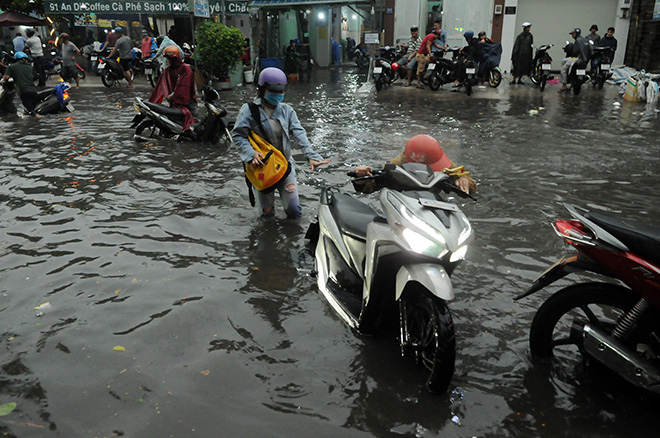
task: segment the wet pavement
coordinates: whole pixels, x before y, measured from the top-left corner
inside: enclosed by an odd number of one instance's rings
[[[479,88],[468,98],[464,92],[419,90],[397,84],[378,93],[361,89],[365,78],[349,67],[320,71],[289,88],[285,101],[292,103],[318,151],[333,162],[312,173],[299,154],[295,155],[304,217],[298,222],[286,221],[280,208],[276,220],[262,220],[250,206],[236,151],[225,142],[214,145],[158,141],[136,144],[128,127],[133,116],[132,99],[150,91],[140,77],[134,90],[102,87],[100,77],[89,77],[71,93],[76,112],[39,119],[0,118],[2,141],[0,172],[0,343],[0,405],[16,402],[16,410],[0,418],[0,431],[6,436],[29,437],[352,436],[483,437],[593,437],[656,436],[660,421],[652,414],[659,401],[608,376],[587,376],[579,370],[551,369],[531,362],[527,338],[533,314],[550,290],[516,303],[512,300],[548,265],[569,252],[550,228],[552,220],[567,216],[562,201],[656,224],[660,223],[660,159],[657,136],[660,125],[658,107],[622,101],[613,85],[600,91],[587,88],[578,96],[555,93],[559,85],[549,85],[544,93],[528,85]],[[447,395],[429,395],[422,390],[418,370],[399,357],[395,340],[359,337],[343,324],[317,290],[303,233],[313,219],[321,186],[348,186],[345,172],[358,164],[378,164],[398,154],[408,138],[421,132],[437,137],[453,161],[467,166],[479,183],[478,202],[460,202],[477,234],[465,261],[452,275],[457,299],[449,304],[455,319],[458,352],[455,377]],[[237,87],[220,95],[231,115],[254,93],[253,87]]]

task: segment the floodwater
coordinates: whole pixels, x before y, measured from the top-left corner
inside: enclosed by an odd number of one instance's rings
[[[550,293],[546,290],[519,302],[513,301],[546,266],[568,253],[550,227],[552,220],[567,216],[562,201],[658,224],[660,216],[660,157],[657,137],[660,127],[658,107],[621,101],[615,87],[558,95],[550,84],[543,94],[528,85],[475,90],[473,97],[446,89],[437,92],[394,86],[379,93],[358,91],[364,78],[345,68],[316,72],[309,81],[291,85],[285,100],[293,104],[318,151],[333,162],[312,173],[299,153],[296,158],[304,218],[298,222],[284,220],[281,207],[275,220],[262,220],[250,205],[236,152],[226,143],[214,145],[156,141],[139,145],[131,139],[132,97],[148,95],[144,84],[134,90],[103,88],[98,77],[89,77],[81,89],[70,91],[76,111],[70,116],[1,120],[0,179],[0,405],[16,402],[16,410],[0,418],[0,432],[9,437],[381,437],[593,437],[658,436],[658,400],[614,379],[552,370],[531,362],[527,338],[534,311]],[[412,363],[399,358],[395,339],[359,337],[341,321],[317,290],[304,234],[315,213],[321,186],[350,186],[344,173],[357,164],[378,164],[397,155],[409,137],[421,132],[437,137],[455,163],[465,164],[479,183],[478,202],[459,201],[475,228],[476,238],[463,264],[453,274],[456,298],[450,305],[455,319],[458,351],[455,377],[447,395],[429,395],[422,389],[420,375]],[[232,115],[253,93],[253,87],[238,87],[220,96]]]

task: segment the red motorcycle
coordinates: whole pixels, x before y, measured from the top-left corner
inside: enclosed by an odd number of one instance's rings
[[[563,204],[574,219],[556,221],[553,226],[557,235],[579,252],[575,256],[562,258],[538,277],[527,291],[514,299],[527,297],[571,273],[589,272],[620,281],[623,285],[607,282],[588,282],[571,285],[557,292],[545,301],[535,315],[530,332],[530,347],[532,356],[540,358],[556,358],[569,361],[581,355],[588,362],[595,360],[638,387],[660,395],[660,228],[587,210],[570,204]]]

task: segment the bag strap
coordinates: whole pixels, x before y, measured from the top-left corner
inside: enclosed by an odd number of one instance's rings
[[[270,143],[273,144],[268,137],[267,131],[264,128],[261,121],[260,112],[258,106],[253,102],[248,102],[248,105],[251,112],[253,118],[257,124],[262,134],[262,138],[263,138]]]

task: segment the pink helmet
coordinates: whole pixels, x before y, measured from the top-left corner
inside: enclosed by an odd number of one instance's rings
[[[278,68],[274,67],[268,67],[261,71],[258,80],[258,85],[272,91],[285,91],[287,84],[287,80],[286,76],[284,72]]]
[[[451,161],[444,152],[438,141],[428,135],[417,135],[408,140],[405,147],[404,154],[406,162],[413,162],[427,164],[435,171],[442,171],[443,169],[451,167]]]

